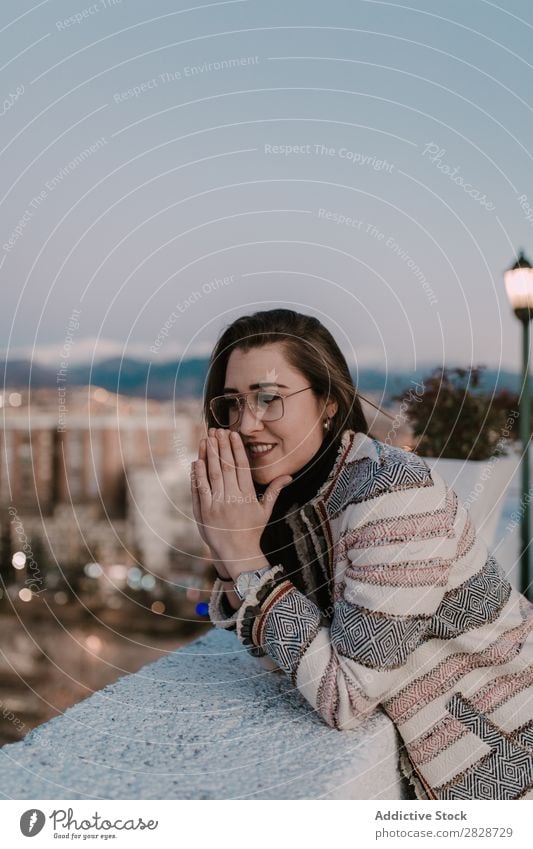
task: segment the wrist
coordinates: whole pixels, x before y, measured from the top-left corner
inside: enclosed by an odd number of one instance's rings
[[[250,552],[237,558],[234,552],[231,558],[225,558],[223,562],[225,569],[230,576],[230,580],[234,582],[242,572],[249,572],[259,570],[270,565],[262,551]]]
[[[233,580],[231,577],[225,576],[223,577],[217,570],[217,577],[220,582],[224,584],[233,585]]]
[[[229,605],[234,611],[240,609],[242,602],[237,596],[233,588],[233,584],[232,583],[230,588],[229,585],[225,592],[225,594]]]
[[[222,581],[231,581],[232,579],[224,565],[223,561],[217,556],[216,557],[212,556],[210,565],[214,570],[218,578]]]

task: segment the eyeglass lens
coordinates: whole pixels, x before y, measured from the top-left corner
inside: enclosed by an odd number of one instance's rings
[[[282,417],[283,413],[283,402],[281,397],[274,393],[262,391],[250,393],[246,397],[238,396],[216,397],[213,401],[211,407],[213,416],[222,427],[228,427],[236,425],[240,420],[242,410],[246,401],[253,414],[258,418],[265,421],[273,421]]]

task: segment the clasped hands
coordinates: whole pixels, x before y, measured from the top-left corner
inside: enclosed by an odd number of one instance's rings
[[[193,514],[203,541],[208,545],[220,571],[227,572],[229,579],[234,580],[242,572],[258,568],[266,562],[260,547],[260,539],[281,489],[293,479],[288,475],[282,475],[270,482],[261,500],[257,498],[245,447],[239,432],[225,429],[210,428],[208,438],[200,440],[198,459],[191,464],[191,487]]]

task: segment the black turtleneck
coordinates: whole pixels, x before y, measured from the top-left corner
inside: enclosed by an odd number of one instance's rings
[[[271,565],[282,564],[288,576],[299,590],[305,592],[300,574],[301,569],[293,542],[292,532],[285,521],[285,516],[300,508],[314,498],[321,486],[327,479],[334,465],[340,445],[340,438],[334,439],[327,433],[320,447],[310,460],[296,472],[292,473],[293,480],[282,489],[274,505],[270,519],[261,535],[260,548]],[[265,492],[267,485],[254,483],[256,495],[260,496]]]

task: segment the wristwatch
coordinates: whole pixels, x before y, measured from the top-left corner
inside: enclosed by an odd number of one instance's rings
[[[270,564],[258,570],[252,571],[246,571],[239,574],[233,584],[235,593],[240,600],[243,601],[250,589],[254,588],[259,584],[262,577],[271,567]]]

